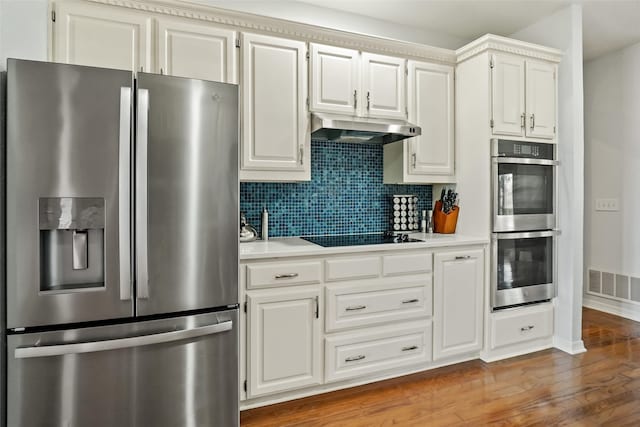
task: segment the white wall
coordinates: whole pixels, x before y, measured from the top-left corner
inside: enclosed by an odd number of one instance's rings
[[[328,28],[405,41],[426,44],[432,46],[451,49],[455,49],[471,41],[450,35],[418,28],[405,26],[355,14],[316,6],[308,4],[283,0],[256,1],[220,0],[189,0],[193,2],[201,3],[217,7],[313,25]],[[363,2],[363,7],[367,6]]]
[[[572,5],[509,36],[514,38],[561,49],[564,53],[558,72],[558,97],[559,101],[558,124],[558,158],[561,163],[559,169],[559,197],[558,212],[559,228],[562,233],[558,239],[558,294],[555,311],[555,346],[571,353],[584,351],[581,335],[582,319],[583,278],[584,143],[583,100],[582,15],[582,6]]]
[[[6,58],[15,58],[41,60],[46,60],[48,43],[47,29],[49,16],[47,0],[0,0],[0,71],[6,70]]]
[[[585,272],[591,268],[595,270],[640,277],[640,129],[638,125],[640,114],[640,43],[584,63],[585,101]],[[640,320],[640,306],[587,295],[584,304]],[[595,212],[595,198],[618,198],[620,211],[615,212]]]

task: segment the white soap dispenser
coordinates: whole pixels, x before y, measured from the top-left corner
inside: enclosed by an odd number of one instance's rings
[[[269,238],[269,212],[268,212],[266,207],[264,207],[262,213],[261,235],[261,237],[263,241],[267,241]]]

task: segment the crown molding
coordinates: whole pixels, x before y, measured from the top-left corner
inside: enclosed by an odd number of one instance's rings
[[[433,61],[452,65],[456,63],[456,51],[415,43],[344,31],[240,12],[213,7],[193,0],[84,0],[94,3],[131,9],[143,12],[198,20],[233,27],[241,31],[245,30],[305,41],[333,45],[353,49],[398,56],[421,60]]]
[[[456,50],[457,60],[458,64],[485,51],[489,50],[520,55],[556,63],[559,63],[564,53],[560,50],[539,45],[490,34],[486,34],[478,39]]]

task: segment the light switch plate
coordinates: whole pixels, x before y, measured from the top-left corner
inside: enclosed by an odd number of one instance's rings
[[[619,211],[619,199],[615,198],[600,198],[595,200],[595,211]]]

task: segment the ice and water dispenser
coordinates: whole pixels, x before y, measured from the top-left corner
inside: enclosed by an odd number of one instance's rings
[[[104,238],[105,216],[105,203],[103,198],[39,198],[40,267],[40,291],[70,291],[91,288],[104,288],[105,284],[104,262],[105,254]]]

